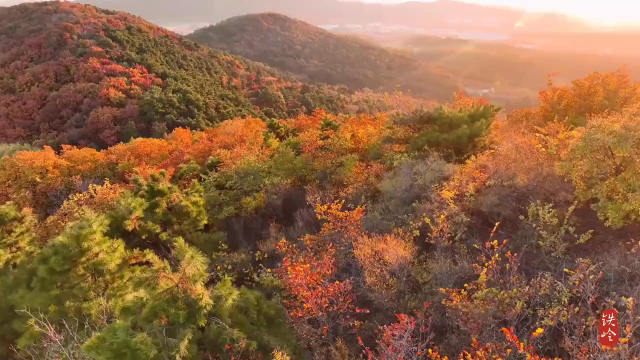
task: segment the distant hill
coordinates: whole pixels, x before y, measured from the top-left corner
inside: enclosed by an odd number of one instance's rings
[[[61,144],[104,147],[139,136],[160,136],[176,127],[205,128],[223,120],[249,115],[265,118],[285,118],[317,108],[337,111],[344,96],[331,89],[305,85],[268,67],[203,47],[171,32],[129,14],[110,11],[70,2],[50,2],[46,3],[29,3],[0,9],[0,142],[12,143],[21,142],[57,146]]]
[[[537,92],[547,86],[547,75],[554,74],[556,84],[567,84],[573,80],[584,77],[594,71],[611,72],[625,66],[640,80],[640,58],[632,56],[614,55],[587,55],[577,52],[569,52],[569,45],[565,46],[564,50],[548,51],[518,47],[506,44],[424,36],[418,36],[405,40],[403,47],[411,50],[418,59],[440,66],[460,77],[464,84],[479,86],[498,86],[524,88]]]
[[[387,49],[354,36],[338,35],[306,23],[280,14],[267,13],[236,17],[196,31],[188,37],[194,41],[257,61],[294,74],[304,81],[336,85],[341,84],[353,89],[369,88],[378,91],[392,91],[399,90],[423,97],[437,99],[449,99],[459,86],[455,78],[441,69],[416,60],[411,55]]]

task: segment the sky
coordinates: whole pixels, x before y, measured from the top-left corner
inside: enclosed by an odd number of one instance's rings
[[[531,11],[540,11],[557,12],[579,17],[592,22],[605,25],[610,25],[631,24],[640,25],[640,0],[461,0],[466,2],[490,5],[496,5],[520,8]],[[392,3],[406,2],[408,0],[359,0],[367,2]],[[0,5],[12,5],[22,2],[31,0],[0,0]],[[415,1],[433,1],[431,0],[412,0]]]
[[[489,5],[496,5],[520,8],[531,11],[557,12],[580,17],[586,20],[600,24],[608,25],[625,24],[640,24],[640,0],[464,0],[465,2]],[[367,2],[394,3],[404,2],[407,0],[362,0]]]

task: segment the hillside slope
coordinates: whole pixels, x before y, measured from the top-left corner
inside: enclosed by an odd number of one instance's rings
[[[333,91],[305,85],[281,75],[273,69],[202,47],[184,38],[132,15],[103,10],[91,6],[65,2],[26,4],[0,9],[0,142],[25,142],[56,146],[63,144],[104,147],[139,136],[159,136],[177,127],[204,128],[224,120],[246,115],[283,118],[318,108],[336,111],[343,96]]]
[[[484,100],[458,95],[453,103],[390,117],[386,114],[332,115],[322,111],[268,124],[257,118],[231,119],[204,131],[177,129],[162,139],[141,138],[103,150],[73,147],[20,152],[0,159],[0,359],[190,360],[407,359],[640,359],[637,337],[640,289],[639,244],[640,200],[640,84],[620,73],[594,73],[566,87],[552,86],[540,93],[540,106],[497,117],[498,108]],[[600,312],[609,307],[619,311],[616,330],[622,337],[616,351],[599,345]]]
[[[194,41],[276,67],[294,73],[304,81],[332,84],[342,84],[354,89],[370,88],[374,90],[389,91],[401,90],[423,97],[438,99],[448,99],[459,86],[453,77],[439,69],[416,60],[410,56],[389,50],[355,37],[337,35],[306,23],[282,15],[269,13],[243,16],[230,19],[219,24],[198,30],[189,36]]]

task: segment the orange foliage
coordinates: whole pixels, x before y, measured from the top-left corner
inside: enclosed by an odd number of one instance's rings
[[[68,145],[63,145],[60,158],[66,161],[66,172],[67,176],[77,176],[103,178],[106,174],[105,162],[106,157],[104,152],[100,152],[90,148],[79,149]]]
[[[322,119],[328,116],[326,112],[322,110],[315,110],[312,115],[302,115],[288,121],[287,124],[291,129],[300,133],[310,130],[315,129],[319,129],[322,122]]]
[[[191,158],[203,166],[209,158],[213,156],[218,158],[221,162],[220,170],[222,171],[231,169],[242,162],[249,160],[265,160],[270,153],[265,147],[264,142],[264,134],[266,130],[266,125],[262,120],[250,117],[245,119],[238,119],[225,121],[216,127],[208,129],[201,133],[197,133],[194,137],[196,141],[188,152]]]
[[[363,115],[349,117],[339,122],[339,128],[336,134],[338,141],[344,141],[347,148],[346,150],[350,153],[362,154],[383,137],[387,135],[385,128],[389,123],[389,118],[385,115],[374,116],[365,114]]]
[[[454,177],[443,186],[440,192],[441,196],[450,203],[457,202],[473,196],[487,184],[489,177],[479,161],[472,159],[465,164],[465,166],[459,168]]]
[[[396,292],[402,290],[411,273],[411,268],[417,252],[416,246],[412,243],[412,239],[401,231],[393,234],[374,236],[362,235],[354,242],[353,247],[354,254],[363,270],[365,283],[380,297],[384,300],[392,301]]]
[[[319,219],[325,221],[318,237],[330,238],[331,241],[336,236],[341,239],[335,243],[351,243],[362,233],[362,218],[365,214],[364,207],[359,207],[350,211],[343,211],[344,201],[337,201],[327,205],[317,205],[316,209],[316,213]]]
[[[358,162],[354,167],[350,174],[346,178],[342,179],[343,183],[337,195],[341,198],[347,198],[359,191],[365,191],[374,187],[381,176],[386,172],[387,168],[385,165],[378,163],[368,163]]]
[[[633,82],[629,74],[624,70],[610,73],[595,72],[582,79],[573,81],[571,87],[555,87],[551,78],[547,89],[540,92],[540,100],[541,104],[539,110],[542,118],[547,122],[556,120],[574,122],[581,119],[586,120],[592,116],[609,112],[619,112],[631,106],[637,106],[640,102],[640,83]]]
[[[134,174],[146,175],[161,169],[170,170],[174,169],[165,169],[161,164],[169,158],[169,152],[170,148],[168,142],[163,139],[156,139],[138,138],[126,144],[119,144],[104,151],[108,163],[115,165],[117,174],[121,176],[130,176]]]
[[[303,250],[282,240],[278,245],[278,251],[284,256],[281,266],[276,270],[276,274],[280,280],[288,297],[284,304],[288,311],[293,325],[300,336],[310,344],[321,342],[323,338],[336,335],[334,331],[336,324],[345,327],[350,325],[351,316],[356,310],[354,303],[355,298],[350,280],[336,281],[337,270],[335,264],[335,250],[331,245],[325,246],[315,246],[310,244]]]
[[[38,214],[43,214],[49,207],[48,200],[52,194],[66,198],[66,194],[72,194],[81,190],[82,183],[88,181],[100,181],[107,178],[115,182],[127,182],[135,175],[145,176],[164,169],[171,176],[178,166],[193,160],[204,166],[211,156],[221,159],[220,171],[230,170],[244,161],[267,159],[270,153],[264,146],[264,133],[266,126],[260,119],[249,118],[227,121],[215,128],[193,133],[184,129],[177,129],[165,139],[137,138],[126,144],[121,143],[102,151],[87,148],[81,149],[70,146],[63,146],[59,155],[50,146],[41,151],[31,152],[19,152],[14,156],[3,159],[0,163],[0,179],[4,185],[0,190],[0,200],[5,201],[13,200],[22,206],[33,207]]]
[[[307,235],[300,239],[305,246],[300,247],[283,240],[278,244],[278,252],[283,255],[282,265],[275,271],[289,297],[285,304],[293,320],[294,325],[301,336],[309,342],[314,342],[321,338],[328,336],[337,323],[342,327],[357,325],[350,316],[358,311],[354,306],[355,297],[350,279],[339,281],[336,263],[345,257],[346,243],[354,240],[361,231],[361,219],[364,214],[364,209],[358,208],[352,211],[342,211],[342,202],[337,202],[332,204],[317,206],[317,216],[325,222],[318,235]]]
[[[336,274],[335,259],[335,249],[329,246],[316,253],[315,249],[311,247],[301,250],[283,240],[278,245],[279,252],[285,255],[281,267],[277,269],[277,273],[281,279],[286,290],[294,299],[284,302],[293,318],[322,318],[339,313],[350,312],[353,308],[353,298],[350,281],[341,282],[332,280]]]
[[[365,114],[354,116],[336,116],[328,114],[321,110],[315,110],[312,116],[302,115],[285,123],[297,133],[303,147],[303,153],[312,154],[322,149],[327,155],[351,153],[362,154],[389,133],[385,129],[390,123],[388,116],[381,114],[376,116]],[[323,121],[331,121],[337,125],[337,130],[328,129],[322,130],[321,128]]]
[[[44,199],[52,192],[63,187],[64,183],[68,181],[65,170],[68,163],[57,155],[53,149],[46,146],[43,150],[36,152],[19,152],[13,157],[3,159],[0,163],[0,181],[3,185],[0,189],[0,199],[4,201],[14,200],[20,207],[31,207],[38,211],[44,211],[47,206]]]
[[[312,116],[300,116],[285,123],[292,130],[303,154],[310,162],[317,171],[329,172],[331,185],[335,185],[336,192],[332,194],[338,198],[349,198],[361,190],[372,188],[379,177],[386,171],[387,167],[381,163],[368,161],[369,153],[376,145],[381,145],[384,139],[391,135],[390,127],[391,123],[386,115],[333,116],[321,111],[315,111]],[[386,147],[387,153],[390,148]]]
[[[567,152],[570,141],[574,136],[566,124],[560,123],[551,123],[532,129],[522,125],[510,124],[504,121],[496,121],[489,139],[494,145],[494,152],[479,156],[477,161],[483,164],[490,178],[495,182],[505,183],[510,182],[524,188],[544,187],[544,182],[557,181],[551,178],[556,175],[554,163],[563,154]]]
[[[488,105],[490,102],[486,99],[482,98],[478,98],[467,94],[461,90],[454,94],[454,102],[450,106],[454,108],[461,109],[470,109],[475,107],[480,106]]]
[[[529,346],[525,346],[514,334],[514,328],[509,329],[503,328],[502,331],[506,338],[508,344],[503,344],[491,343],[482,345],[475,339],[473,339],[470,351],[464,351],[459,355],[458,360],[484,360],[509,359],[517,353],[521,355],[528,360],[551,360],[550,358],[545,358],[535,354],[535,349]],[[449,360],[448,356],[443,356],[438,353],[438,349],[430,349],[425,359],[434,360]],[[556,358],[552,360],[561,360],[562,359]]]

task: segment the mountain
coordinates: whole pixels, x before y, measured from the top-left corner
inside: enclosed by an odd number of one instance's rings
[[[419,61],[409,55],[381,47],[375,44],[353,36],[338,35],[306,23],[280,14],[268,13],[236,17],[196,31],[189,38],[202,44],[261,62],[296,75],[303,81],[336,85],[343,84],[354,90],[368,88],[378,91],[390,91],[401,90],[419,96],[436,99],[448,99],[459,87],[454,77],[435,67]]]
[[[323,87],[307,86],[268,67],[206,48],[135,16],[70,2],[49,2],[45,3],[28,3],[0,10],[0,142],[22,142],[56,146],[67,144],[101,148],[139,136],[159,136],[177,127],[204,128],[224,120],[249,115],[264,118],[284,118],[318,108],[337,111],[344,96]]]
[[[514,25],[528,20],[532,17],[523,11],[509,8],[485,6],[457,1],[443,0],[428,2],[409,2],[397,4],[379,4],[356,1],[322,0],[233,0],[183,0],[178,7],[173,0],[81,0],[100,7],[129,12],[166,26],[180,26],[188,24],[213,24],[229,18],[242,15],[269,12],[281,13],[319,26],[330,25],[365,25],[375,23],[392,26],[402,26],[421,29],[436,29],[453,28],[459,31],[474,31],[507,32],[513,30]],[[539,31],[562,31],[568,29],[586,29],[587,25],[563,15],[551,14],[536,15],[535,28]]]

